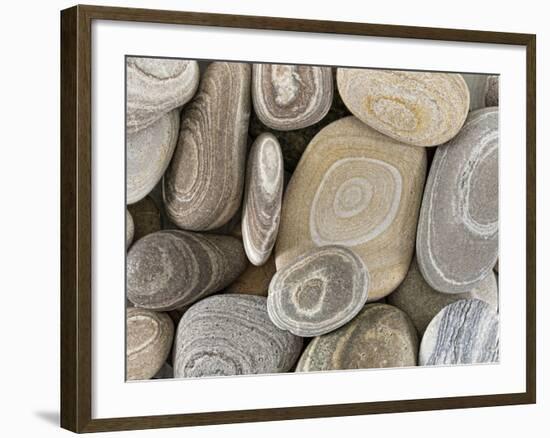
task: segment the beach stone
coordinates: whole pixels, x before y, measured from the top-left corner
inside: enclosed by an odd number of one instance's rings
[[[265,132],[269,132],[275,135],[278,140],[282,150],[284,163],[285,171],[292,173],[305,149],[314,136],[323,128],[334,121],[342,118],[351,114],[343,102],[337,90],[335,69],[333,69],[333,88],[334,92],[331,106],[326,116],[313,125],[298,130],[288,131],[275,130],[264,124],[258,117],[253,110],[251,114],[249,133],[255,138]]]
[[[149,234],[160,231],[161,227],[161,214],[155,201],[149,196],[147,196],[134,204],[129,205],[128,208],[134,220],[134,238],[136,241]]]
[[[231,284],[225,288],[225,292],[237,294],[247,294],[258,295],[267,297],[268,293],[269,284],[276,271],[274,255],[271,255],[267,262],[260,266],[256,266],[249,263],[244,272]]]
[[[328,112],[332,104],[333,90],[332,72],[331,67],[322,67],[298,65],[263,64],[254,64],[252,75],[252,97],[255,111],[259,118],[265,125],[277,130],[286,131],[300,129],[313,125],[322,119]]]
[[[495,362],[499,361],[499,323],[497,315],[486,302],[474,299],[467,299],[458,301],[448,305],[439,312],[429,324],[422,338],[419,355],[419,365],[450,365]]]
[[[461,75],[457,74],[345,68],[337,68],[337,82],[341,97],[348,108],[359,119],[376,130],[404,143],[417,146],[435,146],[446,142],[456,135],[465,121],[469,107],[469,94],[467,85]]]
[[[178,137],[179,129],[179,110],[173,110],[163,116],[145,129],[135,133],[127,133],[126,140],[126,204],[132,204],[140,200],[152,191],[163,175],[171,160]]]
[[[241,223],[244,248],[248,258],[252,264],[259,266],[265,263],[270,255],[276,240],[279,225],[284,181],[283,159],[278,141],[272,134],[264,133],[257,138],[249,152]]]
[[[470,111],[487,107],[488,106],[496,106],[494,105],[487,105],[486,101],[489,91],[489,87],[492,80],[491,78],[497,77],[484,74],[462,74],[462,76],[468,86],[470,98]]]
[[[413,255],[418,214],[426,170],[426,151],[422,148],[412,148],[379,133],[353,117],[347,117],[325,127],[309,144],[292,177],[284,196],[278,237],[275,249],[277,271],[283,268],[301,255],[316,246],[337,245],[349,247],[363,260],[369,271],[369,301],[378,300],[393,291],[406,275]]]
[[[496,277],[491,271],[471,292],[451,294],[439,292],[429,286],[423,278],[418,268],[417,263],[415,258],[404,281],[400,284],[396,290],[387,297],[387,303],[393,305],[404,311],[411,319],[417,329],[419,334],[423,334],[427,326],[439,311],[449,304],[462,299],[478,299],[487,302],[492,310],[496,312],[498,307],[498,289]]]
[[[368,271],[361,258],[348,248],[334,245],[328,245],[310,250],[276,273],[269,286],[267,307],[270,318],[277,327],[303,337],[319,336],[330,332],[344,325],[359,313],[367,301],[369,281]]]
[[[127,83],[127,109],[126,126],[128,132],[135,132],[143,129],[151,125],[165,114],[176,108],[180,107],[189,101],[196,92],[199,81],[199,69],[196,61],[168,59],[128,57],[126,67]]]
[[[488,107],[495,106],[499,106],[499,76],[495,75],[488,76],[487,90],[485,98],[485,105]]]
[[[454,293],[468,292],[475,288],[481,280],[485,278],[494,267],[498,254],[498,108],[493,107],[474,111],[469,116],[461,132],[449,143],[437,149],[432,163],[424,192],[417,234],[417,253],[418,265],[424,278],[431,287],[441,292]]]
[[[133,307],[126,310],[126,364],[127,380],[139,380],[150,379],[159,371],[166,360],[170,351],[174,335],[174,326],[171,319],[167,314]]]
[[[241,242],[232,237],[188,232],[179,230],[163,230],[144,237],[133,245],[127,256],[127,294],[129,299],[135,306],[156,310],[173,310],[190,304],[208,295],[221,290],[236,279],[246,268],[246,259]]]
[[[174,374],[176,378],[187,377],[220,376],[252,374],[277,373],[286,372],[294,365],[301,351],[302,339],[278,328],[270,321],[267,311],[266,298],[252,295],[225,294],[212,296],[193,305],[183,316],[178,326],[174,347]]]
[[[134,222],[132,217],[127,208],[126,211],[126,240],[125,238],[126,246],[126,250],[130,246],[133,240],[135,231],[134,228]]]
[[[198,93],[182,114],[180,135],[174,156],[164,178],[164,200],[166,212],[171,221],[181,228],[196,231],[212,230],[226,224],[237,211],[241,203],[244,181],[247,141],[247,134],[250,110],[250,66],[243,63],[213,62],[207,68],[203,76]]]
[[[347,324],[335,331],[325,335],[314,338],[306,348],[301,356],[296,368],[297,372],[376,368],[405,367],[417,365],[418,340],[417,334],[413,324],[405,313],[395,307],[385,304],[372,303],[365,306],[361,312]]]

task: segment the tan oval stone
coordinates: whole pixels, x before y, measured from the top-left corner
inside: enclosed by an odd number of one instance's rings
[[[461,75],[457,74],[364,69],[338,68],[337,75],[338,88],[343,101],[351,112],[362,121],[376,130],[404,143],[419,146],[433,146],[441,144],[453,138],[463,125],[469,110],[469,94],[467,85]]]
[[[126,353],[126,375],[128,380],[137,380],[150,379],[160,370],[167,358],[171,348],[174,335],[174,326],[170,317],[166,314],[144,309],[132,308],[128,308],[126,315],[126,340],[127,344]]]
[[[395,307],[384,304],[373,303],[366,305],[363,309],[354,319],[344,326],[333,332],[313,339],[302,354],[296,368],[296,372],[337,370],[415,366],[417,362],[418,348],[418,338],[414,326],[406,314]]]
[[[406,275],[413,255],[418,214],[426,170],[426,150],[419,148],[411,148],[373,130],[354,117],[348,117],[335,122],[320,131],[308,146],[293,175],[284,196],[280,228],[275,250],[277,270],[281,269],[299,256],[315,246],[338,245],[350,247],[368,266],[370,277],[369,300],[377,300],[393,291]]]

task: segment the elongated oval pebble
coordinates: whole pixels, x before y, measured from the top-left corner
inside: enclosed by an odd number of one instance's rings
[[[313,339],[302,354],[296,368],[296,372],[376,368],[416,366],[417,362],[418,342],[417,334],[413,324],[405,313],[395,307],[384,304],[373,303],[365,306],[361,312],[346,325],[333,332]]]
[[[166,113],[187,103],[196,92],[199,81],[199,69],[196,61],[129,57],[127,61],[127,115],[126,124],[128,132],[136,132],[151,125]]]
[[[135,306],[156,310],[172,310],[192,303],[206,296],[222,289],[236,279],[246,267],[246,258],[241,243],[233,237],[194,233],[178,230],[164,230],[145,236],[133,245],[127,256],[127,297]]]
[[[166,314],[144,309],[132,308],[128,308],[126,315],[126,337],[127,341],[126,356],[126,371],[128,380],[137,380],[150,379],[160,370],[167,358],[171,348],[174,335],[174,326],[170,317]]]
[[[266,126],[277,130],[286,131],[304,128],[314,124],[321,120],[328,112],[332,103],[333,91],[332,71],[330,67],[324,67],[293,65],[261,64],[253,64],[252,95],[255,113]]]
[[[134,224],[134,240],[138,240],[144,236],[160,230],[161,228],[161,214],[157,205],[151,196],[147,196],[134,204],[129,205],[128,209],[132,216]]]
[[[275,243],[279,226],[284,180],[283,158],[278,141],[272,134],[264,133],[258,137],[253,144],[249,153],[247,168],[245,191],[242,216],[242,234],[245,251],[251,263],[258,266],[264,264],[269,257]]]
[[[369,282],[367,268],[361,259],[350,249],[339,246],[326,246],[313,249],[299,257],[289,265],[277,272],[270,283],[268,297],[268,313],[275,326],[302,337],[313,337],[329,333],[350,321],[363,307],[367,299]]]
[[[444,143],[454,137],[463,125],[469,110],[469,92],[464,79],[458,74],[362,69],[338,68],[337,73],[338,88],[343,101],[351,112],[362,121],[376,130],[407,144],[418,146],[434,146]]]
[[[499,324],[497,314],[491,309],[489,304],[475,299],[467,299],[458,301],[448,305],[437,314],[427,327],[420,344],[419,365],[448,365],[496,362],[499,358]]]
[[[171,163],[164,178],[164,198],[166,212],[171,221],[181,228],[197,231],[211,230],[220,227],[230,220],[241,204],[243,188],[247,142],[247,133],[250,111],[250,66],[242,63],[212,62],[208,67],[203,76],[197,95],[185,109],[182,116],[180,137]]]
[[[134,133],[127,133],[126,153],[126,204],[132,204],[140,200],[152,191],[163,175],[172,157],[178,137],[179,127],[179,111],[175,110],[166,114],[144,130]]]
[[[430,287],[423,278],[418,268],[416,260],[414,258],[408,273],[404,281],[400,284],[396,290],[387,297],[387,302],[403,310],[412,320],[420,335],[424,332],[427,326],[439,311],[449,304],[458,300],[474,298],[487,302],[492,310],[496,311],[498,307],[498,292],[496,276],[491,272],[481,281],[477,287],[468,292],[464,293],[451,294],[439,292]]]
[[[277,270],[281,269],[299,256],[315,246],[338,245],[349,247],[363,260],[370,273],[369,300],[377,300],[393,291],[406,275],[413,254],[418,214],[427,164],[425,149],[406,146],[373,130],[354,117],[348,117],[332,123],[319,132],[308,146],[293,175],[284,196],[279,233],[275,250]]]
[[[417,234],[417,255],[419,268],[424,278],[432,288],[442,292],[459,293],[471,291],[494,268],[498,254],[498,109],[493,107],[472,112],[460,133],[449,143],[437,149],[430,170],[424,193]]]
[[[129,249],[128,248],[132,242],[134,237],[134,222],[132,216],[126,208],[126,249]]]
[[[274,326],[267,315],[266,298],[252,295],[225,294],[212,296],[193,305],[182,317],[178,326],[174,347],[174,377],[192,377],[274,373],[286,372],[293,366],[301,351],[302,339]]]

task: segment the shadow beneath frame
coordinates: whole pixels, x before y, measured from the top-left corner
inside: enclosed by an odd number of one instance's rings
[[[59,426],[60,422],[60,416],[58,411],[37,411],[33,413],[35,416],[45,422],[51,424],[49,425]]]

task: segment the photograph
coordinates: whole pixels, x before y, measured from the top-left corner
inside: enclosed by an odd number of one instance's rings
[[[389,368],[468,366],[499,363],[500,332],[498,267],[499,251],[499,74],[349,67],[345,66],[271,63],[126,55],[125,60],[125,201],[125,224],[126,304],[126,380],[217,378],[258,374],[300,373]]]

